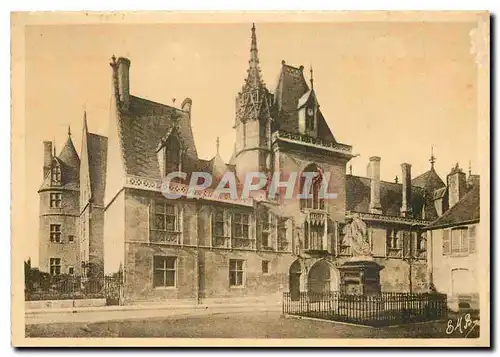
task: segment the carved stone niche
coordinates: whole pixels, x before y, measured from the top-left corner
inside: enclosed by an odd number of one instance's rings
[[[380,276],[380,272],[384,267],[372,260],[359,260],[357,261],[347,261],[339,267],[341,278],[341,292],[345,294],[363,295],[368,296],[381,294]]]

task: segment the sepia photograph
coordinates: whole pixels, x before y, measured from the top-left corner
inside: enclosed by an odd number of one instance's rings
[[[207,12],[11,13],[12,46],[12,342],[14,346],[337,346],[486,347],[490,345],[490,20],[489,12]]]

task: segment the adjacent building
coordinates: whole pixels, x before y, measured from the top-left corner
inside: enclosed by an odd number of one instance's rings
[[[107,138],[88,132],[86,114],[84,115],[81,158],[77,153],[71,137],[71,131],[68,129],[68,138],[60,154],[56,155],[54,143],[49,141],[44,142],[44,164],[43,168],[44,180],[38,192],[40,200],[39,233],[39,269],[52,275],[79,275],[87,277],[103,275],[103,230],[104,208],[103,203],[106,168]]]
[[[368,235],[374,259],[382,265],[382,290],[387,291],[426,291],[428,287],[424,226],[438,216],[432,200],[426,193],[443,183],[439,178],[435,183],[433,168],[422,177],[412,180],[410,163],[401,164],[401,183],[380,181],[380,157],[371,157],[366,178],[346,173],[346,165],[354,156],[352,147],[341,142],[330,129],[320,107],[312,76],[307,81],[303,66],[293,66],[282,61],[274,91],[270,91],[262,79],[257,48],[256,29],[252,27],[248,75],[236,97],[234,124],[236,135],[235,150],[229,163],[224,162],[217,151],[211,160],[199,159],[191,127],[192,99],[186,98],[178,108],[151,101],[131,94],[130,59],[113,57],[111,67],[114,92],[108,146],[105,199],[104,262],[106,273],[123,272],[125,303],[179,299],[195,299],[253,297],[279,298],[281,291],[334,291],[342,288],[337,267],[351,258],[350,243],[344,237],[344,222],[357,215],[368,225]],[[313,186],[313,198],[285,200],[279,196],[274,199],[215,199],[207,197],[188,198],[186,189],[178,185],[181,198],[169,201],[162,193],[162,181],[168,173],[179,170],[189,174],[195,171],[207,172],[219,178],[226,172],[233,172],[240,178],[247,172],[280,173],[282,178],[293,172],[316,172],[319,178]],[[323,200],[317,194],[320,181],[329,179],[329,191],[337,194],[337,199]]]
[[[440,190],[436,191],[434,195],[436,206],[444,211],[442,215],[426,227],[429,243],[428,267],[430,272],[430,280],[436,290],[447,294],[449,307],[453,309],[466,308],[479,309],[479,268],[478,249],[480,213],[480,194],[479,175],[470,175],[466,180],[466,174],[457,166],[452,169],[447,178],[448,185]]]

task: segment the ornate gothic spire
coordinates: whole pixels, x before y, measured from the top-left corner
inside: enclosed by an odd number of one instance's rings
[[[258,52],[257,43],[255,23],[254,25],[253,23],[251,31],[251,43],[250,54],[249,67],[247,71],[248,75],[246,80],[245,87],[249,87],[253,89],[260,88],[265,85],[264,84],[261,77],[261,72],[259,64]]]
[[[270,108],[272,100],[272,96],[266,88],[262,79],[261,70],[259,64],[255,23],[254,25],[253,23],[251,31],[251,42],[249,66],[247,73],[247,77],[240,93],[238,93],[237,102],[236,119],[242,121],[259,119],[260,118],[270,118]]]

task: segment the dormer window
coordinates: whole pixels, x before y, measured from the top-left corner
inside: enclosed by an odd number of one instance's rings
[[[181,147],[179,140],[174,136],[170,136],[167,141],[165,149],[165,176],[172,172],[181,171],[181,160],[182,156]]]
[[[61,182],[61,167],[58,165],[54,165],[52,169],[52,183],[55,184],[60,184]]]

